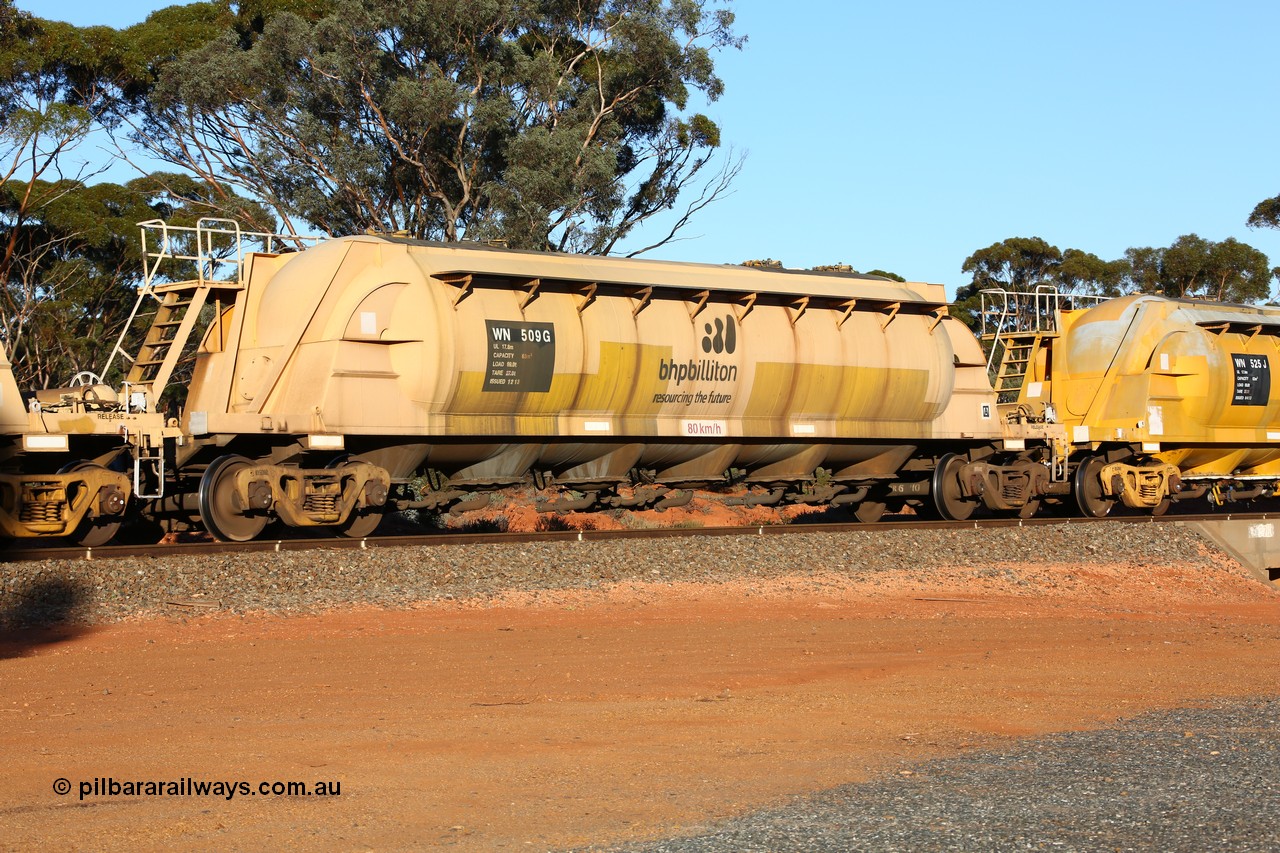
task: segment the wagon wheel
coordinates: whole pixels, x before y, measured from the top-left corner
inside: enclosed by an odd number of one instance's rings
[[[1150,512],[1153,517],[1157,517],[1165,515],[1167,513],[1171,506],[1172,501],[1166,496],[1160,503],[1151,508]]]
[[[939,461],[934,471],[930,486],[934,508],[943,519],[950,520],[963,521],[972,516],[977,507],[977,500],[965,498],[961,489],[959,474],[966,462],[964,457],[954,454],[946,454]]]
[[[238,472],[254,463],[236,454],[217,458],[206,470],[201,479],[198,492],[198,508],[201,519],[209,533],[221,541],[249,541],[259,535],[265,527],[268,520],[265,514],[249,515],[237,505],[235,498],[235,477]]]
[[[866,499],[857,503],[853,511],[853,513],[859,522],[870,524],[876,522],[886,513],[887,505],[885,502],[872,499]]]
[[[121,526],[121,516],[108,517],[113,520],[105,520],[86,515],[72,532],[67,537],[79,545],[87,547],[96,547],[104,545],[113,539]],[[79,461],[67,464],[57,472],[63,474],[92,470],[104,470],[102,465],[86,461]]]
[[[1017,517],[1024,519],[1029,519],[1035,516],[1040,507],[1041,503],[1040,498],[1032,498],[1021,507],[1016,510]]]
[[[383,519],[386,508],[385,503],[383,506],[353,507],[347,519],[334,528],[334,532],[338,535],[346,538],[361,539],[372,535]],[[343,459],[342,465],[332,465],[328,467],[341,467],[347,463],[347,459]]]
[[[384,507],[367,507],[362,510],[358,507],[353,509],[346,520],[334,528],[335,533],[343,537],[356,539],[365,538],[373,534],[381,522],[384,516]]]
[[[1077,506],[1085,517],[1102,518],[1109,514],[1116,503],[1115,499],[1104,494],[1100,474],[1106,463],[1103,457],[1093,456],[1082,463],[1077,469],[1073,478],[1072,490]]]

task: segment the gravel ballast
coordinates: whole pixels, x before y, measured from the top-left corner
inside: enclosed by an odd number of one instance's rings
[[[1147,714],[1112,729],[1051,736],[1018,742],[1006,749],[929,762],[867,783],[847,786],[800,799],[784,807],[758,812],[691,836],[620,848],[635,853],[715,853],[722,851],[936,851],[1020,850],[1195,851],[1276,851],[1280,833],[1280,699],[1261,699],[1209,708]]]
[[[1175,563],[1211,584],[1216,576],[1238,583],[1244,570],[1181,524],[1118,524],[1062,525],[976,530],[895,530],[688,537],[602,541],[563,541],[232,554],[78,561],[0,563],[0,629],[67,621],[95,623],[148,614],[174,615],[186,612],[309,612],[356,604],[398,608],[428,601],[485,599],[507,591],[585,590],[626,582],[698,582],[833,574],[873,584],[885,572],[903,579],[935,584],[942,575],[958,584],[1003,583],[1015,592],[1027,583],[1010,566],[1126,564],[1134,571]],[[1050,582],[1057,587],[1074,583],[1071,573],[1057,573]]]

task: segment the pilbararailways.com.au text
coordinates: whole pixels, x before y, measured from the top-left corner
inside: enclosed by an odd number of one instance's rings
[[[91,780],[78,781],[78,796],[81,801],[91,797],[220,797],[228,801],[237,797],[266,796],[341,796],[341,782],[336,780],[300,781],[272,781],[252,782],[240,780],[200,780],[189,777],[166,780],[140,780],[136,779],[118,780],[112,777],[96,777]],[[59,778],[53,782],[53,791],[62,797],[72,792],[72,783],[67,778]]]

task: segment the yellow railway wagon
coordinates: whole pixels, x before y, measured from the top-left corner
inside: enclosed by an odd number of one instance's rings
[[[476,492],[522,482],[576,492],[553,508],[673,505],[678,489],[739,477],[758,491],[752,500],[852,503],[862,518],[876,518],[887,506],[943,494],[943,515],[967,515],[977,495],[958,493],[960,465],[1016,462],[1024,480],[1027,456],[1001,457],[1011,426],[998,416],[982,350],[974,336],[948,314],[942,287],[855,275],[538,253],[374,236],[335,239],[298,253],[249,255],[239,282],[220,289],[215,317],[199,348],[184,412],[179,466],[199,477],[197,508],[204,523],[221,538],[251,539],[273,515],[295,525],[327,525],[365,536],[388,506],[452,506]],[[1045,444],[1043,428],[1019,431],[1018,452]],[[418,476],[427,484],[425,496],[404,499],[406,481]]]
[[[1058,311],[1053,329],[1004,336],[1003,351],[1011,355],[1026,350],[1029,368],[1018,392],[1017,406],[1037,412],[1048,406],[1065,429],[1072,448],[1072,482],[1077,502],[1087,515],[1105,516],[1116,503],[1162,513],[1172,501],[1208,495],[1214,502],[1274,495],[1280,488],[1280,384],[1272,382],[1272,368],[1280,354],[1280,309],[1141,295],[1108,300],[1087,309]]]

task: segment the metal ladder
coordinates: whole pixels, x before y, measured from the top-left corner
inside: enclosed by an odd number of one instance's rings
[[[181,282],[154,287],[151,292],[160,300],[149,329],[136,357],[132,361],[126,380],[131,385],[148,385],[157,399],[172,375],[211,288],[199,282]]]
[[[1027,372],[1037,353],[1046,334],[1039,332],[1017,333],[1010,332],[998,337],[1002,350],[1000,362],[993,384],[999,402],[1013,402],[1021,389]]]
[[[1086,307],[1105,301],[1106,297],[1086,295],[1063,295],[1053,285],[1040,285],[1028,293],[989,288],[980,292],[981,341],[988,345],[987,369],[999,404],[1016,403],[1021,394],[1027,374],[1042,348],[1059,335],[1060,310]],[[1052,482],[1062,482],[1067,478],[1070,444],[1054,440],[1051,447],[1050,474]],[[1046,418],[1052,417],[1046,405]]]

